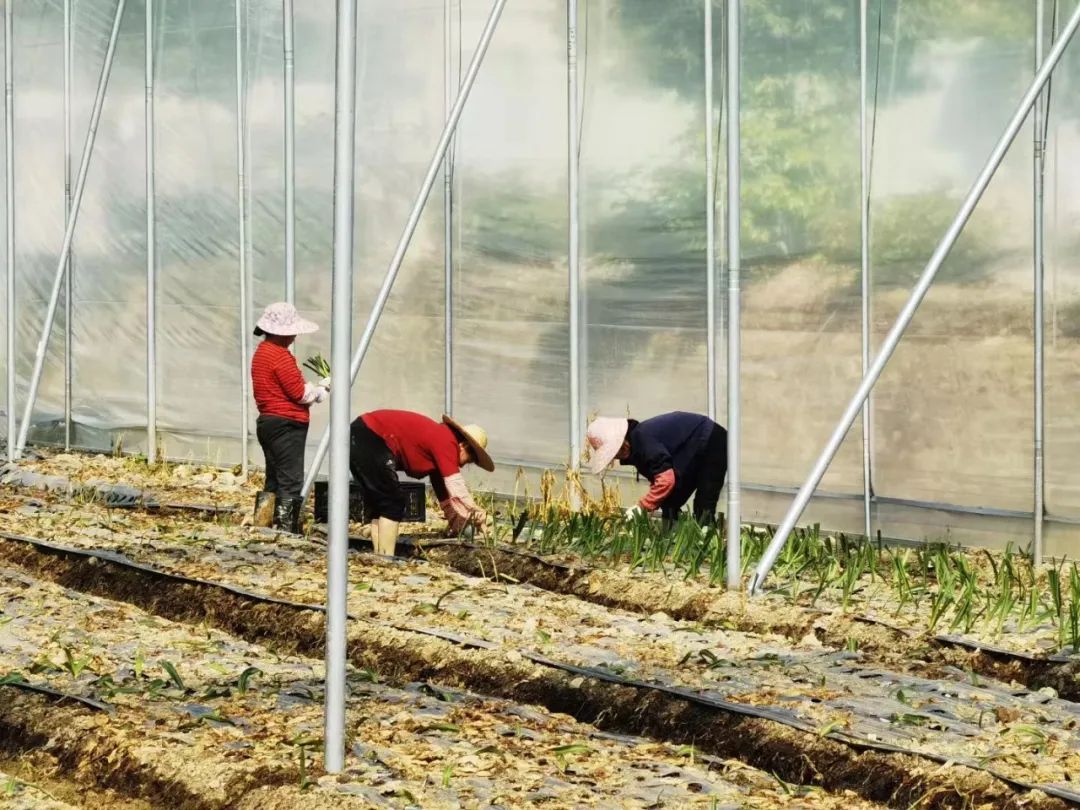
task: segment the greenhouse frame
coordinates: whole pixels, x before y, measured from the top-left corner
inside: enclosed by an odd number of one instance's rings
[[[113,503],[77,500],[115,485],[65,481],[38,498],[11,494],[2,545],[7,658],[41,679],[31,684],[19,671],[0,675],[0,684],[89,711],[129,711],[136,728],[221,733],[207,748],[230,775],[236,751],[254,773],[274,771],[227,731],[263,718],[280,767],[285,738],[299,753],[299,792],[336,787],[308,780],[307,748],[321,747],[327,774],[342,774],[350,752],[385,765],[346,721],[359,682],[387,705],[390,726],[443,712],[422,701],[485,704],[474,712],[548,724],[551,718],[510,703],[564,714],[543,729],[550,761],[563,777],[590,745],[565,742],[568,721],[590,744],[633,747],[650,735],[673,745],[698,718],[725,712],[736,742],[706,739],[719,752],[771,767],[792,742],[779,732],[759,749],[744,744],[754,731],[796,730],[812,772],[784,771],[850,799],[852,784],[828,781],[857,759],[860,802],[938,799],[1014,807],[1015,792],[1045,803],[1080,803],[1069,772],[1080,743],[1075,730],[1080,568],[1062,585],[1080,527],[1077,434],[1071,407],[1080,342],[1070,222],[1080,201],[1080,172],[1066,158],[1080,136],[1080,3],[1059,0],[9,0],[5,4],[5,486],[29,488],[35,446],[236,468],[245,481],[260,462],[251,411],[252,332],[258,313],[272,301],[290,301],[324,327],[297,351],[329,351],[330,407],[315,412],[306,461],[305,498],[326,465],[329,520],[315,532],[247,522],[246,506],[150,503],[141,489],[118,522]],[[350,534],[350,423],[359,412],[395,406],[484,424],[499,470],[471,478],[494,501],[528,501],[561,476],[566,512],[502,514],[503,539],[481,549],[545,571],[544,587],[496,571],[475,573],[471,532],[456,532],[451,516],[417,561]],[[712,520],[593,513],[581,501],[616,484],[621,502],[644,485],[630,475],[583,472],[585,426],[594,416],[699,411],[727,426],[726,549]],[[575,530],[637,543],[631,554],[618,544],[606,560],[621,578],[618,596],[571,590],[574,568],[556,557],[573,546]],[[655,596],[671,565],[694,580],[707,553],[709,609]],[[206,656],[186,663],[197,693],[168,659],[156,664],[167,677],[145,679],[143,649],[167,637]],[[785,570],[788,603],[724,602],[709,590],[719,583],[760,596],[774,564]],[[53,602],[70,612],[87,652],[63,645],[63,665],[48,650],[66,630],[58,617],[32,611]],[[278,715],[321,702],[323,737],[274,726]],[[560,606],[566,636],[521,619],[528,598]],[[495,582],[462,607],[450,597],[474,586],[453,576]],[[409,731],[464,735],[463,723],[440,722]],[[374,584],[350,579],[350,542]],[[920,755],[934,765],[910,784],[906,759]],[[781,606],[798,616],[782,629],[762,617]],[[618,714],[626,694],[648,692],[631,717]],[[945,772],[962,766],[978,775],[970,790]],[[746,571],[741,549],[760,541],[756,571]],[[679,630],[707,636],[707,646],[685,648]],[[917,643],[949,651],[912,662]],[[985,561],[959,547],[1006,548]],[[881,585],[853,615],[853,594]],[[568,523],[566,549],[544,544]],[[208,677],[220,653],[228,683]],[[248,696],[251,678],[264,678],[267,694]],[[812,599],[803,572],[821,569]],[[488,532],[483,510],[463,514]],[[456,694],[429,684],[446,675]]]
[[[593,2],[497,4],[417,1],[358,9],[355,324],[371,348],[353,395],[353,411],[388,404],[471,415],[488,423],[501,472],[483,485],[509,493],[515,469],[576,468],[589,414],[694,409],[731,422],[730,513],[751,521],[779,521],[1036,71],[1073,9],[1056,2],[964,4],[960,10],[927,0],[809,3],[786,17],[766,3],[743,3],[740,26],[726,24],[740,4]],[[44,1],[12,3],[6,17],[7,431],[25,441],[248,465],[253,457],[247,373],[251,323],[263,304],[290,299],[328,326],[333,11],[329,4]],[[805,517],[831,527],[914,540],[945,537],[969,544],[1033,543],[1036,553],[1067,554],[1079,519],[1067,393],[1073,349],[1067,220],[1074,193],[1066,170],[1075,56],[1067,51],[915,317],[857,428],[844,440]],[[374,302],[387,304],[382,322],[366,320]],[[654,26],[671,36],[672,54],[662,52]],[[145,127],[132,129],[133,106],[144,105]],[[730,88],[738,88],[741,116],[731,117]],[[474,65],[475,90],[457,96]]]

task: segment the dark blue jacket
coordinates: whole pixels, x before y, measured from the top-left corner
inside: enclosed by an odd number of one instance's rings
[[[627,436],[630,446],[630,456],[619,464],[635,467],[638,473],[651,482],[661,473],[672,469],[675,473],[675,487],[663,504],[665,509],[679,509],[690,497],[697,485],[699,464],[702,452],[715,429],[724,430],[706,416],[685,412],[670,412],[636,423],[632,420]]]

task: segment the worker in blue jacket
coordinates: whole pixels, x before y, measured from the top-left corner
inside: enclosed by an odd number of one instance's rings
[[[599,417],[590,423],[587,432],[591,472],[598,474],[616,459],[624,466],[632,466],[650,482],[650,489],[635,506],[627,510],[627,518],[660,509],[665,519],[674,519],[695,491],[694,517],[702,525],[714,522],[720,493],[726,476],[727,458],[727,434],[725,429],[706,416],[684,412],[671,412],[640,421],[628,418]]]

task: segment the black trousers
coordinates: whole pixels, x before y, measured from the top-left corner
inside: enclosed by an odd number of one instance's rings
[[[365,519],[371,521],[381,517],[400,522],[404,516],[407,500],[400,486],[396,460],[383,439],[366,426],[362,419],[358,418],[351,424],[350,472],[361,488],[365,510]]]
[[[693,515],[700,525],[707,525],[715,522],[719,496],[726,477],[727,459],[727,431],[717,424],[701,449],[692,462],[683,481],[676,483],[676,488],[661,506],[662,515],[667,521],[676,519],[680,510],[693,493],[694,497]]]
[[[265,457],[266,481],[264,489],[275,493],[279,500],[289,498],[299,498],[303,487],[305,449],[308,430],[308,424],[276,416],[260,416],[257,421],[257,437]]]

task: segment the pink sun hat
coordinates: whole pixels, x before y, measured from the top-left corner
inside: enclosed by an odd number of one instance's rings
[[[586,437],[590,453],[589,468],[591,473],[597,474],[604,470],[616,457],[626,437],[629,425],[628,418],[598,417],[588,427]]]
[[[267,306],[256,324],[254,335],[259,336],[266,334],[281,336],[294,336],[314,333],[319,329],[318,325],[311,321],[301,318],[295,307],[287,302],[277,302]]]

